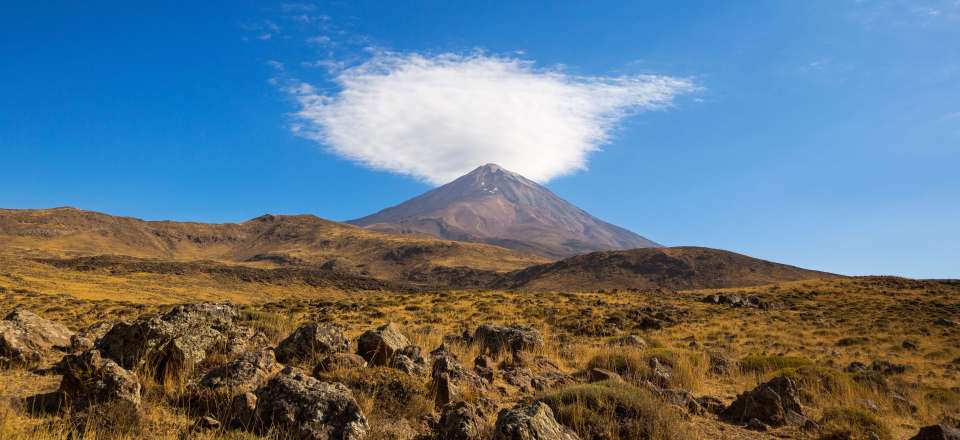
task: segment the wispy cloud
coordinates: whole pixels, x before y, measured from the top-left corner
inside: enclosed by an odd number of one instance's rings
[[[304,82],[288,88],[299,106],[292,129],[297,135],[319,142],[338,155],[375,169],[410,175],[435,184],[444,183],[484,163],[495,162],[540,182],[585,168],[590,154],[609,141],[615,125],[630,114],[669,107],[676,96],[694,91],[698,88],[690,79],[656,75],[606,77],[570,75],[557,68],[539,69],[530,61],[509,57],[445,54],[434,56],[377,52],[366,62],[338,71],[333,79],[340,91],[327,94]]]

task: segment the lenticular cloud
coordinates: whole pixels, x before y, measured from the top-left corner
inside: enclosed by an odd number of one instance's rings
[[[540,182],[586,167],[587,155],[609,140],[610,132],[617,122],[631,113],[669,106],[676,95],[695,90],[690,80],[662,76],[586,77],[566,74],[557,70],[537,70],[531,62],[502,57],[445,55],[430,57],[420,55],[378,54],[363,64],[337,72],[335,79],[340,91],[326,96],[305,83],[291,89],[300,107],[292,129],[296,134],[320,142],[337,154],[375,169],[410,175],[435,184],[445,183],[480,165],[492,162]]]

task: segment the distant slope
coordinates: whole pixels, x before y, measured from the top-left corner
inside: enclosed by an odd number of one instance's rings
[[[348,223],[379,231],[407,234],[427,234],[444,239],[487,243],[557,259],[594,251],[654,247],[659,245],[634,233],[596,218],[557,196],[542,186],[519,175],[489,163],[454,181],[395,206]]]
[[[263,267],[290,266],[321,266],[343,272],[389,280],[402,279],[410,272],[423,271],[435,267],[467,266],[474,269],[490,271],[510,271],[546,261],[538,257],[488,245],[437,240],[432,238],[384,234],[307,215],[289,216],[265,215],[240,224],[212,224],[164,221],[146,221],[69,208],[35,210],[16,210],[0,209],[0,253],[36,258],[119,255],[177,261],[209,260]]]
[[[788,281],[833,277],[837,275],[766,261],[727,251],[700,247],[672,247],[600,252],[572,257],[558,262],[532,266],[503,276],[496,281],[495,286],[501,288],[541,290],[568,290],[593,291],[603,289],[650,289],[660,287],[678,290],[710,288],[742,287]]]

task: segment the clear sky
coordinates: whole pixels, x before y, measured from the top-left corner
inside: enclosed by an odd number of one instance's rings
[[[744,2],[460,2],[345,1],[332,3],[202,2],[85,2],[3,1],[0,16],[0,207],[17,208],[68,206],[151,219],[238,222],[265,213],[309,213],[335,220],[355,219],[418,194],[472,162],[508,162],[546,183],[554,192],[599,217],[667,245],[703,245],[816,269],[852,274],[897,274],[916,277],[960,277],[960,0],[773,1]]]

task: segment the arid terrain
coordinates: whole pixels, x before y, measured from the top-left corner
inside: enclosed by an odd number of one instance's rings
[[[0,212],[0,421],[1,439],[129,438],[492,439],[911,439],[953,438],[960,415],[960,281],[836,276],[706,248],[654,248],[594,253],[557,261],[489,245],[446,241],[415,235],[391,235],[306,216],[264,216],[238,225],[150,222],[70,209]]]

